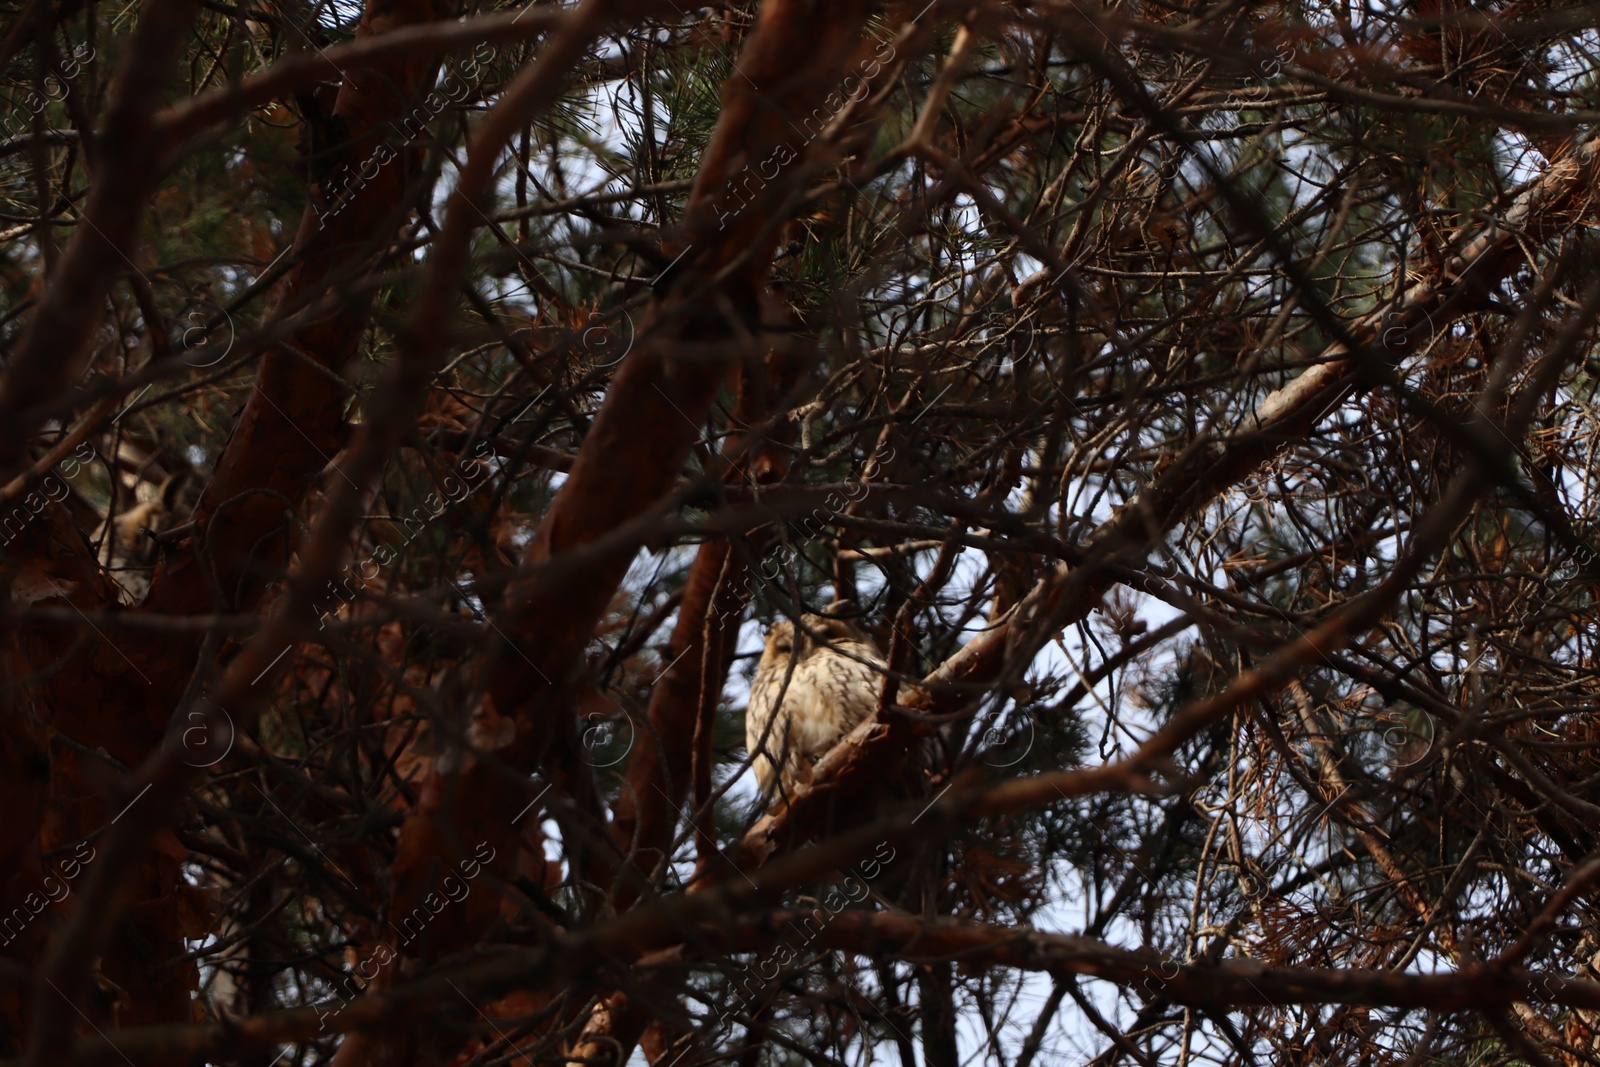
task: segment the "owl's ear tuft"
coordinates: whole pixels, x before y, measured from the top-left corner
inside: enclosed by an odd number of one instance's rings
[[[829,641],[839,640],[864,644],[876,650],[877,642],[860,623],[861,615],[839,616],[829,610],[827,614],[806,616],[806,623]]]
[[[853,620],[859,619],[864,613],[858,603],[852,598],[836,599],[822,609],[821,614],[825,617],[832,619]]]

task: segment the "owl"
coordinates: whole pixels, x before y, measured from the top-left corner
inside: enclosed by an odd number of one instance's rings
[[[870,636],[849,620],[806,613],[798,626],[790,620],[780,620],[770,628],[752,686],[746,718],[746,740],[761,791],[770,796],[778,782],[786,793],[809,781],[815,763],[853,728],[876,711],[886,663]]]

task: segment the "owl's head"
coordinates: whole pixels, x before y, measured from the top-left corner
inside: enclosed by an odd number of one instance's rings
[[[782,664],[792,657],[804,659],[817,649],[827,647],[865,646],[851,651],[872,656],[878,655],[878,649],[872,637],[851,619],[819,614],[808,613],[801,615],[799,627],[791,619],[779,619],[768,629],[765,649],[759,665]]]

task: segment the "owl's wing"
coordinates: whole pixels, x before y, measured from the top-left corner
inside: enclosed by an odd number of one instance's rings
[[[836,653],[834,700],[839,734],[834,743],[876,712],[886,664],[869,646],[853,642],[847,649],[852,655]]]

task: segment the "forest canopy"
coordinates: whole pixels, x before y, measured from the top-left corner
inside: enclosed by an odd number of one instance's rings
[[[1599,7],[1526,0],[1282,3],[744,0],[693,9],[646,0],[457,5],[436,0],[11,0],[0,27],[0,1061],[6,1064],[472,1065],[1283,1065],[1600,1064],[1600,376]]]

